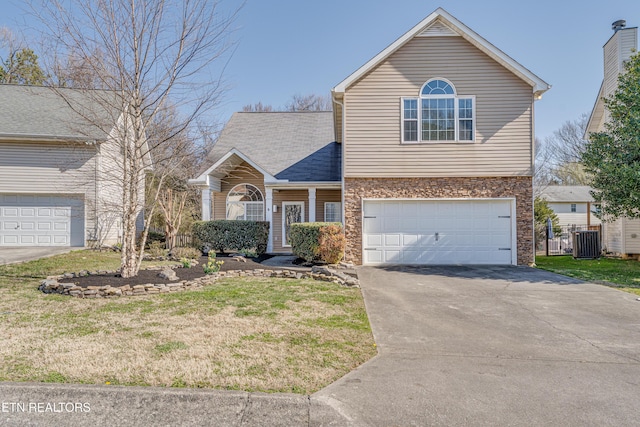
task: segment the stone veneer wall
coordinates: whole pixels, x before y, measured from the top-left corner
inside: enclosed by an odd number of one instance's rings
[[[362,198],[376,199],[393,198],[493,198],[516,197],[517,260],[519,265],[528,265],[534,262],[533,217],[533,193],[531,177],[516,176],[518,177],[481,177],[431,178],[345,178],[345,232],[347,243],[345,259],[356,264],[362,264]]]

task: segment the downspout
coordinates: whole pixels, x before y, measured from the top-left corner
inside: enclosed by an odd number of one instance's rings
[[[98,199],[99,185],[98,181],[99,177],[99,168],[101,165],[100,157],[101,153],[101,148],[100,144],[96,144],[96,154],[95,163],[94,182],[94,224],[93,228],[94,238],[97,246],[100,247],[103,245],[98,236],[99,225],[98,222]]]
[[[535,92],[532,97],[531,114],[530,126],[531,134],[531,159],[530,163],[532,192],[531,199],[531,204],[532,212],[535,205],[535,192],[533,188],[534,184],[535,162],[535,105],[536,97]],[[532,249],[532,262],[528,264],[535,267],[536,255],[535,226],[535,217],[531,219],[532,233],[531,237],[533,242]],[[515,252],[515,257],[512,251],[512,265],[518,265],[517,248],[517,235],[516,237],[516,246],[511,250]],[[516,234],[518,229],[517,224],[518,217],[517,206],[517,202],[515,208]]]
[[[341,107],[342,114],[341,121],[342,119],[341,134],[341,211],[342,209],[341,215],[344,229],[346,233],[346,219],[345,212],[346,214],[345,203],[345,175],[344,177],[345,169],[345,131],[346,125],[345,121],[346,113],[346,109],[344,103],[344,97],[342,102],[338,101],[335,95],[334,91],[333,102]],[[343,97],[345,96],[343,93]]]

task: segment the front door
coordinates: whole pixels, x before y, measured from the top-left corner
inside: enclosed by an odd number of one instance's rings
[[[291,224],[296,223],[304,222],[304,202],[282,202],[282,209],[283,210],[282,217],[283,245],[285,247],[290,247],[291,245],[289,239],[289,231]]]

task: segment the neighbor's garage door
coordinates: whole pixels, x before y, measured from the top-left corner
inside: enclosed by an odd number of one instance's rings
[[[363,229],[364,264],[512,264],[512,201],[502,199],[487,199],[483,200],[411,200],[397,201],[369,200],[364,202]]]
[[[70,197],[49,195],[9,194],[0,194],[0,246],[84,246],[84,215],[83,200]]]

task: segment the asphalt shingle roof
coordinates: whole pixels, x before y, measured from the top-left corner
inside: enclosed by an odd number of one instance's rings
[[[540,194],[543,198],[550,202],[593,202],[594,200],[590,193],[592,188],[588,186],[548,186],[541,191]]]
[[[66,139],[83,138],[100,140],[106,137],[105,131],[101,127],[108,129],[108,123],[115,123],[114,116],[118,113],[111,108],[112,102],[99,102],[99,98],[110,95],[105,91],[95,91],[89,92],[70,89],[57,89],[59,93],[48,87],[0,84],[0,102],[2,112],[0,116],[0,136],[26,138],[49,138]]]
[[[238,112],[233,115],[221,133],[218,140],[208,155],[205,163],[207,168],[219,160],[232,149],[236,149],[249,158],[267,172],[279,179],[287,179],[291,181],[341,181],[341,149],[339,144],[335,142],[333,123],[333,116],[331,112]]]

